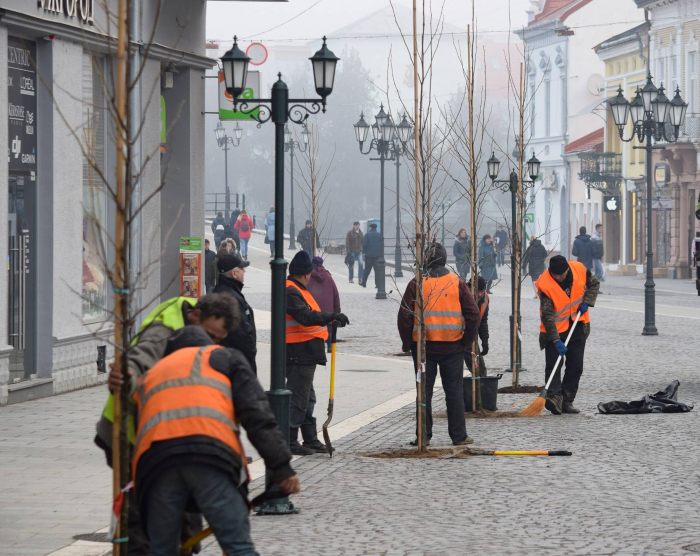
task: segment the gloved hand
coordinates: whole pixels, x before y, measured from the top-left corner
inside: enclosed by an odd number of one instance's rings
[[[482,348],[480,353],[482,357],[487,355],[489,351],[489,347],[488,343],[482,343]]]
[[[342,313],[334,313],[333,316],[333,320],[337,321],[338,322],[338,326],[343,327],[350,324],[349,318],[344,314]]]
[[[560,356],[564,356],[567,352],[568,350],[566,346],[561,340],[554,341],[554,345],[558,352]]]
[[[589,309],[589,305],[587,303],[583,302],[579,305],[578,311],[581,315],[585,314],[588,310]]]

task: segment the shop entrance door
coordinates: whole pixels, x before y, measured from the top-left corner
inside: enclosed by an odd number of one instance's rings
[[[657,234],[656,233],[657,242],[657,247],[656,251],[657,257],[657,266],[662,267],[668,265],[670,262],[670,246],[671,230],[670,226],[671,214],[670,210],[656,210]]]

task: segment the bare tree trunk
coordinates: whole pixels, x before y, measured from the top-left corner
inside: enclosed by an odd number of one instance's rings
[[[520,93],[519,102],[519,134],[520,140],[518,154],[518,187],[514,197],[516,205],[516,222],[511,223],[512,243],[512,248],[514,252],[515,269],[513,271],[515,281],[513,291],[513,320],[511,344],[512,354],[512,361],[513,387],[517,388],[519,384],[519,372],[520,362],[518,356],[518,328],[520,321],[520,299],[521,285],[520,281],[522,257],[522,240],[520,236],[523,207],[524,203],[523,194],[523,180],[524,126],[524,73],[522,62],[520,68],[519,89]]]

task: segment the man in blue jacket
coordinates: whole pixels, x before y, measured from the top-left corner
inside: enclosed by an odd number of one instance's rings
[[[595,271],[593,259],[597,257],[597,250],[594,242],[591,241],[591,236],[587,234],[587,230],[585,226],[579,227],[579,235],[574,239],[573,246],[572,255],[577,257],[577,261],[583,264],[587,270]]]
[[[369,225],[370,230],[366,234],[363,239],[363,251],[365,262],[363,279],[361,286],[366,287],[368,278],[370,274],[375,267],[381,251],[381,234],[377,230],[377,223],[373,223]],[[375,288],[378,288],[378,278],[375,270]]]

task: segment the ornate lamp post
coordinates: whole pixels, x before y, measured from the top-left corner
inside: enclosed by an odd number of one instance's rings
[[[290,187],[290,240],[289,249],[296,249],[295,237],[296,237],[295,227],[294,206],[294,198],[293,194],[294,188],[294,181],[293,177],[294,171],[294,163],[295,151],[298,150],[303,153],[307,151],[310,134],[305,124],[301,133],[302,139],[302,143],[294,139],[288,125],[285,125],[285,144],[284,151],[290,153],[291,170],[290,175],[291,180]]]
[[[511,282],[512,312],[510,318],[511,344],[510,357],[511,369],[520,370],[516,368],[520,361],[514,361],[514,352],[512,343],[514,338],[513,329],[515,325],[514,319],[517,309],[515,286],[518,276],[516,272],[516,253],[518,249],[518,238],[520,230],[517,229],[517,196],[519,189],[519,177],[516,171],[512,169],[508,180],[497,180],[500,168],[500,162],[493,152],[487,163],[488,173],[493,182],[501,185],[501,189],[505,192],[510,191],[512,207],[511,216],[511,239],[512,243],[511,252]],[[534,184],[540,172],[541,162],[533,155],[527,162],[527,169],[530,180],[523,180],[519,200],[524,201],[527,192]],[[513,382],[517,384],[517,376]]]
[[[380,254],[376,267],[378,283],[377,299],[386,299],[386,281],[384,247],[384,161],[392,161],[396,163],[396,198],[397,216],[395,254],[395,277],[402,277],[401,262],[399,188],[399,177],[400,157],[406,153],[406,142],[410,137],[413,128],[404,115],[401,123],[397,127],[389,115],[385,114],[382,103],[379,111],[375,117],[375,123],[371,126],[364,120],[364,114],[361,114],[360,119],[354,126],[356,136],[361,154],[368,155],[375,149],[380,157],[369,160],[380,160]],[[373,138],[366,152],[363,151],[363,145],[367,139],[371,127],[372,131]]]
[[[237,47],[237,40],[235,36],[233,47],[221,58],[227,92],[234,98],[234,109],[254,116],[259,126],[271,119],[275,125],[275,207],[277,220],[275,230],[275,257],[271,264],[272,277],[271,296],[272,307],[271,342],[271,385],[268,394],[271,408],[286,439],[289,443],[291,392],[285,388],[286,354],[286,291],[285,284],[287,264],[284,258],[284,167],[285,127],[288,121],[304,125],[309,115],[326,111],[326,98],[332,93],[336,67],[339,59],[327,48],[324,36],[322,48],[311,57],[316,92],[320,98],[312,99],[290,99],[288,86],[281,80],[281,72],[271,91],[271,99],[237,99],[244,89],[250,59]],[[298,512],[286,495],[280,494],[279,498],[265,503],[260,509],[261,514],[282,514]],[[268,472],[268,488],[275,488],[270,485]]]
[[[216,135],[218,145],[225,151],[225,219],[227,223],[230,223],[230,191],[228,183],[228,157],[229,145],[239,147],[242,136],[242,129],[237,122],[234,131],[234,137],[229,137],[220,120],[214,130]]]
[[[680,90],[677,86],[673,100],[669,101],[665,94],[663,85],[657,89],[653,82],[651,74],[648,74],[646,85],[640,90],[638,89],[634,99],[631,103],[625,98],[621,87],[619,87],[617,96],[609,102],[615,124],[618,128],[620,139],[625,142],[630,142],[636,137],[643,146],[632,148],[645,150],[646,154],[647,205],[646,210],[647,238],[645,296],[645,322],[642,335],[658,335],[655,321],[655,286],[653,274],[652,225],[652,150],[667,148],[666,145],[654,145],[653,142],[674,143],[679,139],[680,127],[684,122],[687,105],[680,96]],[[629,119],[631,119],[632,132],[629,138],[623,137]],[[673,129],[671,134],[667,127],[669,122]]]

